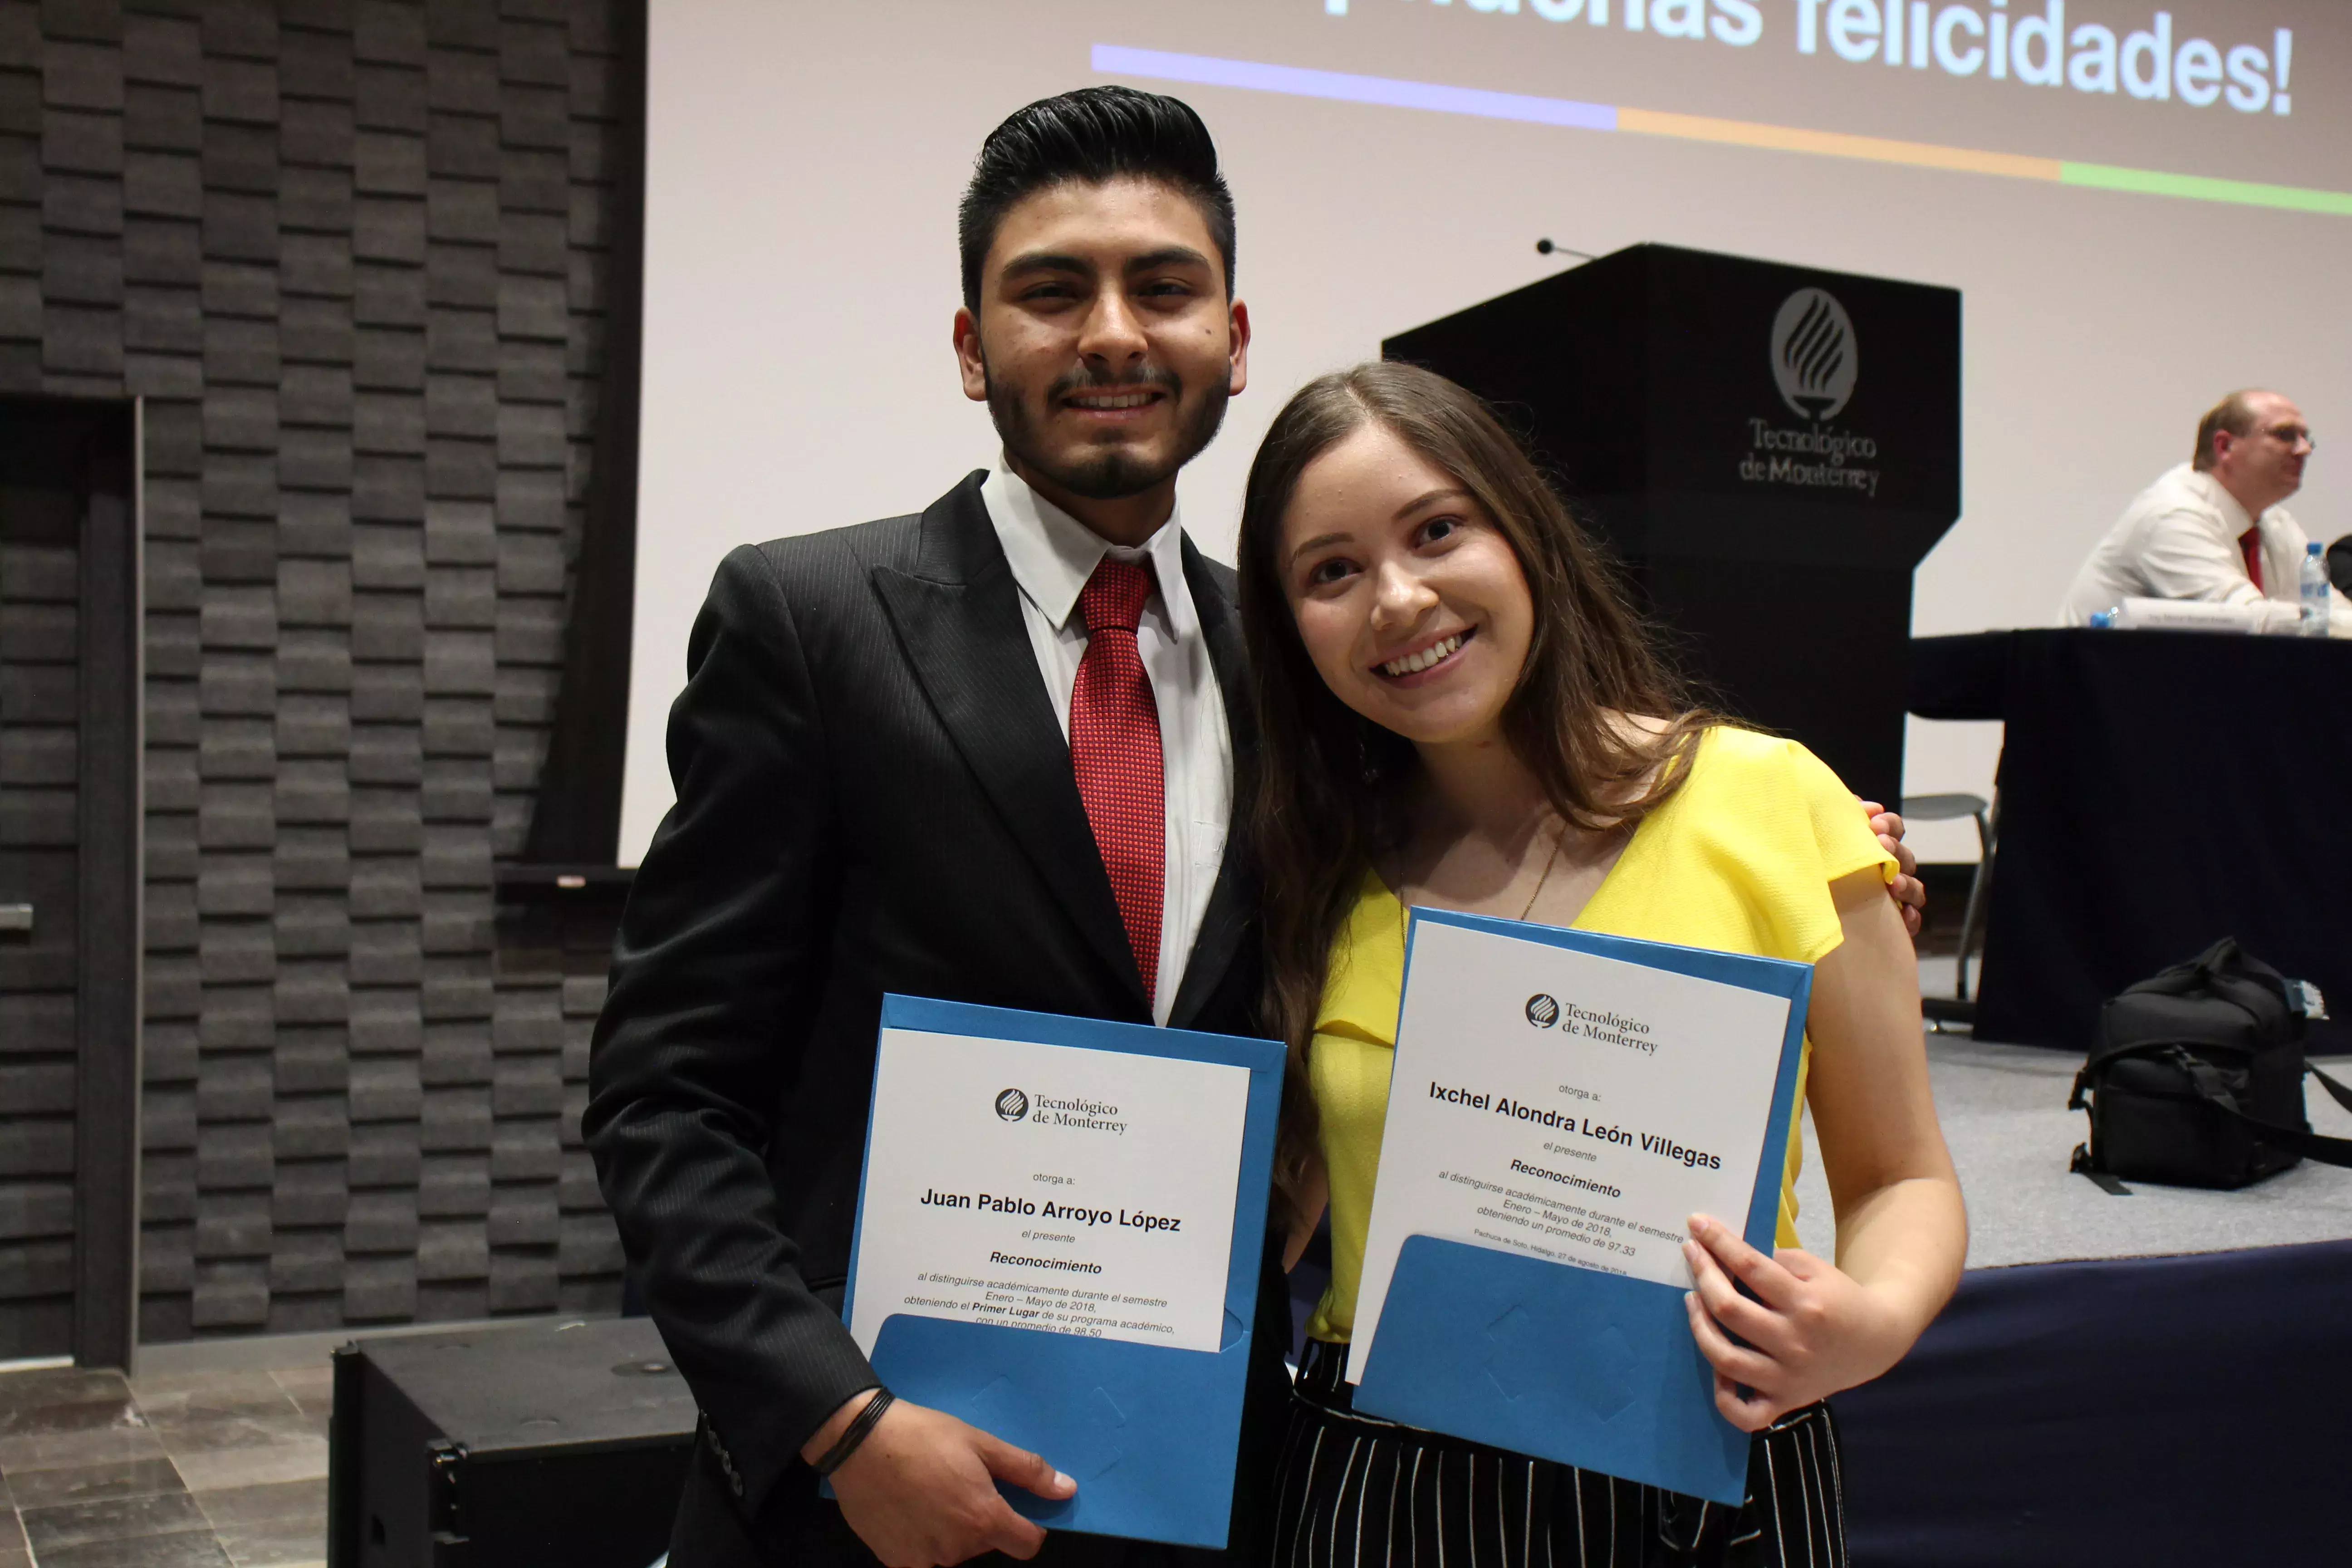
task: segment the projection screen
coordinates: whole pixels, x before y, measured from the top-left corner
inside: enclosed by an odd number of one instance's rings
[[[2189,453],[2198,414],[2232,386],[2274,385],[2298,399],[2326,446],[2292,509],[2316,539],[2352,531],[2331,436],[2352,395],[2352,122],[2337,92],[2352,77],[2352,6],[2318,0],[1030,0],[1018,4],[654,0],[651,16],[641,483],[622,863],[634,865],[671,798],[661,731],[683,675],[687,634],[718,560],[734,544],[919,510],[996,451],[984,410],[961,397],[950,354],[956,199],[981,139],[1012,109],[1076,85],[1117,80],[1181,94],[1216,134],[1239,208],[1238,284],[1256,323],[1250,386],[1180,489],[1184,521],[1206,551],[1229,559],[1242,476],[1265,423],[1288,391],[1311,374],[1376,354],[1380,339],[1573,263],[1534,244],[1599,255],[1644,239],[1958,287],[1965,295],[1964,516],[1917,574],[1916,632],[2049,624],[2074,566],[2135,490]],[[1906,787],[1990,792],[1999,726],[1912,722]],[[1924,858],[1973,858],[1965,824],[1917,829]]]

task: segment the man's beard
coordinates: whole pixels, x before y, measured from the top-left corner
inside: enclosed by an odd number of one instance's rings
[[[1056,379],[1045,392],[1047,405],[1075,391],[1147,388],[1164,390],[1181,416],[1174,450],[1164,463],[1145,462],[1119,446],[1085,452],[1069,460],[1054,459],[1042,450],[1022,395],[989,375],[983,362],[988,406],[1007,454],[1067,492],[1093,500],[1118,500],[1146,491],[1168,479],[1208,445],[1220,428],[1230,394],[1222,381],[1202,389],[1196,407],[1182,415],[1182,385],[1173,374],[1155,366],[1114,381],[1075,371]]]

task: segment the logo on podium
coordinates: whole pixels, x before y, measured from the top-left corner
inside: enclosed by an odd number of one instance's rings
[[[1849,402],[1857,381],[1858,359],[1853,324],[1837,298],[1819,288],[1806,288],[1790,294],[1778,309],[1771,333],[1771,369],[1781,395],[1790,407],[1811,421],[1833,418]]]

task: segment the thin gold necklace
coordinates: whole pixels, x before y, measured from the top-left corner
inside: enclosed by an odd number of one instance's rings
[[[1564,823],[1556,837],[1554,843],[1535,888],[1531,892],[1518,919],[1523,922],[1528,919],[1534,905],[1555,866],[1564,842],[1568,824]]]

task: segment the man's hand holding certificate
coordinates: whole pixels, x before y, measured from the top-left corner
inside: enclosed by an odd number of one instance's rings
[[[1771,1247],[1810,977],[1807,967],[1477,917],[1416,910],[1350,1364],[1360,1410],[1722,1500],[1739,1500],[1746,1441],[1714,1408],[1711,1373],[1691,1339],[1683,1299],[1693,1280],[1683,1249],[1693,1213],[1729,1215],[1761,1251]]]
[[[1020,1511],[1064,1528],[1198,1544],[1224,1545],[1280,1079],[1281,1047],[1265,1041],[886,997],[845,1321],[892,1391],[1041,1457],[1077,1483],[1075,1498],[1011,1496]]]

